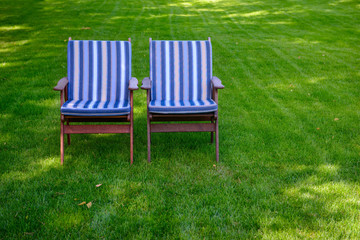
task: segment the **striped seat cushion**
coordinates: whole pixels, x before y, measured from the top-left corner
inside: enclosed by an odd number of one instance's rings
[[[213,100],[209,99],[210,100],[195,100],[191,101],[187,100],[183,101],[184,100],[176,101],[168,100],[164,101],[154,100],[150,101],[149,105],[149,109],[151,111],[149,112],[166,114],[177,113],[181,114],[186,113],[199,113],[212,112],[217,110],[217,105]]]
[[[129,101],[117,101],[113,102],[107,101],[82,100],[81,100],[79,101],[69,101],[65,102],[65,103],[61,109],[62,113],[66,115],[85,116],[112,116],[125,115],[130,113],[130,106]]]
[[[217,110],[217,104],[211,98],[211,86],[210,82],[212,75],[212,64],[211,45],[210,41],[151,41],[150,46],[150,77],[152,82],[151,95],[151,100],[148,107],[150,112],[167,114],[170,113],[198,113],[213,112]]]
[[[68,78],[69,82],[68,89],[68,99],[61,108],[61,112],[66,115],[85,116],[108,116],[125,115],[130,113],[129,94],[128,86],[131,75],[131,43],[126,41],[69,41],[68,46]]]

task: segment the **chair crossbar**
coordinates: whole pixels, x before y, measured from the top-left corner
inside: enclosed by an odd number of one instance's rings
[[[174,123],[170,124],[151,124],[150,131],[154,133],[157,132],[214,132],[215,130],[215,124],[211,123],[184,123],[186,124],[178,123]]]
[[[130,125],[65,125],[64,128],[64,133],[67,134],[93,134],[97,133],[101,134],[110,133],[130,133]]]

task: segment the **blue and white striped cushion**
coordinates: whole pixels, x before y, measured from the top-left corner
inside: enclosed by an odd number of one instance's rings
[[[148,107],[150,112],[159,113],[198,113],[213,112],[217,110],[217,104],[211,98],[211,86],[210,82],[212,75],[212,62],[211,45],[210,41],[151,41],[150,46],[150,77],[152,81],[151,97],[151,101]]]
[[[131,43],[126,41],[69,41],[68,46],[68,78],[69,82],[68,91],[68,99],[61,108],[61,112],[66,115],[87,116],[109,116],[124,115],[130,113],[129,94],[128,86],[131,75]]]

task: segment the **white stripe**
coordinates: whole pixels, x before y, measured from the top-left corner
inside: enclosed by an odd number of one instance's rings
[[[121,57],[121,66],[120,70],[121,78],[120,77],[121,88],[120,99],[122,100],[124,98],[125,94],[125,87],[126,89],[125,82],[125,53],[124,42],[121,42],[121,49],[120,53]]]
[[[155,85],[156,95],[156,99],[161,99],[162,95],[161,94],[161,79],[162,75],[161,56],[161,43],[160,41],[156,41],[155,44],[155,53],[156,67],[155,72],[156,70],[156,75],[155,77],[156,81]],[[159,72],[158,70],[159,67]]]
[[[116,68],[117,64],[116,53],[116,42],[112,41],[111,44],[111,52],[110,50],[111,58],[111,87],[110,100],[109,107],[110,105],[110,104],[114,104],[116,95]]]
[[[93,44],[93,79],[90,80],[93,82],[93,91],[91,99],[94,100],[89,104],[88,108],[92,108],[94,104],[97,99],[97,91],[98,87],[97,80],[98,71],[97,66],[98,59],[97,58],[98,53],[97,50],[97,41],[94,41]]]
[[[165,100],[170,100],[170,95],[171,97],[170,90],[170,81],[174,79],[170,79],[170,64],[169,60],[170,58],[169,43],[167,40],[165,43],[165,73],[166,77],[165,79],[166,85]]]
[[[83,91],[83,95],[82,99],[85,100],[89,99],[88,98],[89,80],[89,71],[84,71],[87,69],[89,69],[89,41],[84,41],[83,44]]]

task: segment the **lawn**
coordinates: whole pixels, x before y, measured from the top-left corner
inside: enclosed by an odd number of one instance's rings
[[[0,8],[0,239],[116,239],[152,239],[156,238],[181,239],[360,239],[360,3],[355,0],[283,0],[187,0],[129,1],[107,0],[100,1],[80,0],[74,1],[52,0],[1,0]],[[149,38],[175,40],[203,40],[212,37],[214,75],[222,79],[226,89],[219,91],[220,141],[220,163],[215,162],[215,146],[210,144],[210,133],[154,133],[152,140],[152,163],[147,163],[146,132],[146,93],[141,90],[134,92],[135,121],[134,164],[129,165],[129,138],[128,134],[90,135],[72,135],[72,146],[65,146],[65,164],[60,166],[60,95],[52,89],[60,78],[66,76],[67,40],[70,36],[74,39],[95,40],[125,40],[132,37],[133,58],[133,76],[141,80],[149,75]],[[91,208],[78,203],[92,202]]]

